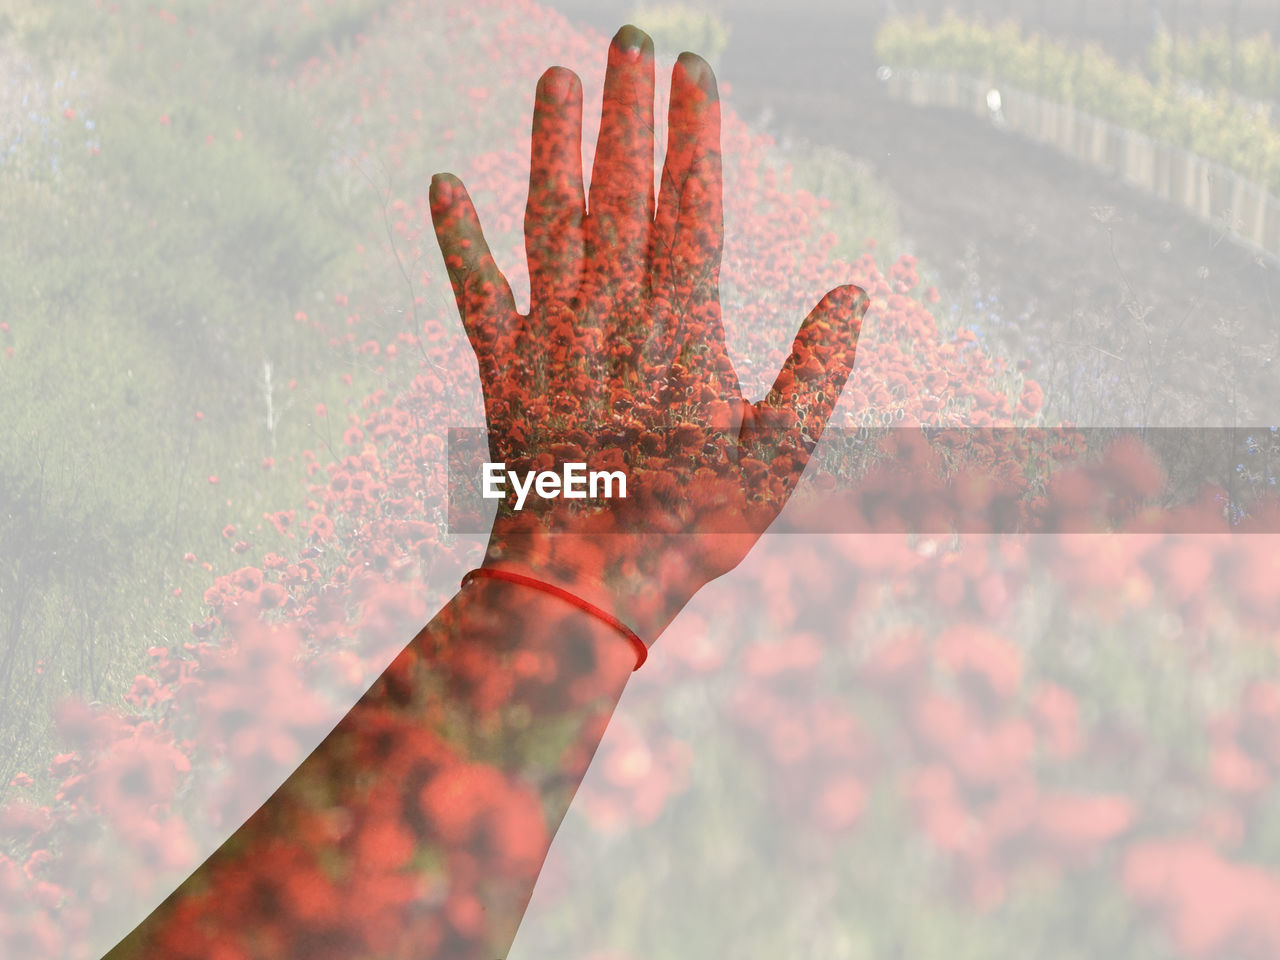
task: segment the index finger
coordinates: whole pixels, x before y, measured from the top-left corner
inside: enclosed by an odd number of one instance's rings
[[[519,319],[510,285],[496,264],[483,235],[472,201],[460,180],[449,174],[437,174],[432,180],[430,188],[430,208],[437,240],[452,287],[462,323],[477,357],[482,377],[490,378],[496,371],[499,341],[517,331]]]

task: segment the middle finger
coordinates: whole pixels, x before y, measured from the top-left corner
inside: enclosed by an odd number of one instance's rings
[[[614,296],[643,295],[647,290],[650,236],[654,209],[654,58],[652,41],[644,32],[628,24],[615,35],[609,49],[599,135],[590,184],[585,243],[588,267]]]

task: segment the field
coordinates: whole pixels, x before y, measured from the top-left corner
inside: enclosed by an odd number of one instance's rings
[[[801,316],[833,285],[856,281],[871,295],[854,372],[833,422],[847,438],[880,423],[953,428],[978,442],[950,461],[912,437],[881,452],[914,465],[907,479],[859,473],[860,509],[888,518],[950,481],[948,502],[1052,520],[1041,533],[1005,536],[857,528],[831,509],[812,533],[767,538],[737,572],[708,587],[664,636],[627,692],[550,857],[512,957],[1271,957],[1280,949],[1280,756],[1269,733],[1280,714],[1274,533],[1248,533],[1232,483],[1267,494],[1276,476],[1276,270],[1193,220],[966,116],[890,103],[874,74],[879,3],[778,17],[756,3],[732,17],[716,62],[725,96],[726,242],[722,292],[732,352],[748,396],[763,394]],[[614,10],[594,7],[602,33],[527,3],[289,2],[231,9],[192,0],[167,6],[51,3],[0,19],[0,215],[11,244],[0,282],[0,954],[96,958],[269,794],[452,591],[481,546],[444,525],[446,429],[482,423],[475,366],[444,281],[425,199],[431,173],[452,169],[468,183],[498,261],[527,298],[520,234],[533,82],[553,62],[582,75],[590,114]],[[1139,444],[1122,443],[1082,467],[1067,443],[1036,460],[982,439],[982,428],[1064,424],[1251,428],[1248,450],[1191,478],[1190,505],[1149,515],[1141,531],[1103,533],[1131,508],[1168,506],[1166,477]],[[683,38],[654,15],[661,86]],[[361,937],[356,910],[325,921]]]

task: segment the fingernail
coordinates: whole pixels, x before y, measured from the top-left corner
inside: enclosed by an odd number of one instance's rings
[[[573,91],[573,74],[566,70],[556,70],[547,76],[544,86],[545,97],[549,103],[560,105],[568,104]]]
[[[443,174],[437,174],[432,177],[430,193],[438,207],[446,207],[452,204],[453,197],[453,190],[451,181]]]
[[[678,61],[681,65],[689,82],[704,89],[708,87],[708,82],[712,74],[709,66],[703,58],[693,53],[687,51],[680,54]]]
[[[620,53],[628,60],[633,62],[638,60],[645,43],[649,39],[645,33],[630,23],[622,27],[615,36],[614,41]]]
[[[870,303],[869,298],[866,293],[861,287],[853,286],[849,293],[853,300],[854,310],[860,318],[865,313]]]

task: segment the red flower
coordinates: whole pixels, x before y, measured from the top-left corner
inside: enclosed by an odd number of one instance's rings
[[[1042,834],[1065,852],[1077,852],[1118,836],[1133,823],[1135,811],[1132,802],[1122,796],[1057,793],[1042,795],[1038,802],[1037,828]]]
[[[412,832],[398,819],[383,816],[368,822],[357,834],[355,842],[355,853],[358,869],[384,871],[395,870],[405,865],[413,855],[416,843]]]
[[[816,798],[814,813],[818,824],[825,829],[833,831],[846,829],[854,824],[859,818],[865,806],[865,789],[860,781],[854,777],[842,774],[825,784]]]
[[[934,646],[935,654],[939,662],[956,674],[966,673],[980,678],[992,694],[1003,699],[1012,696],[1017,690],[1021,681],[1021,653],[1016,647],[994,633],[973,625],[959,625],[945,630],[936,640]]]
[[[442,840],[453,845],[462,845],[468,842],[480,825],[480,818],[506,788],[505,776],[495,768],[485,764],[463,762],[452,765],[439,772],[420,792],[420,807]]]

